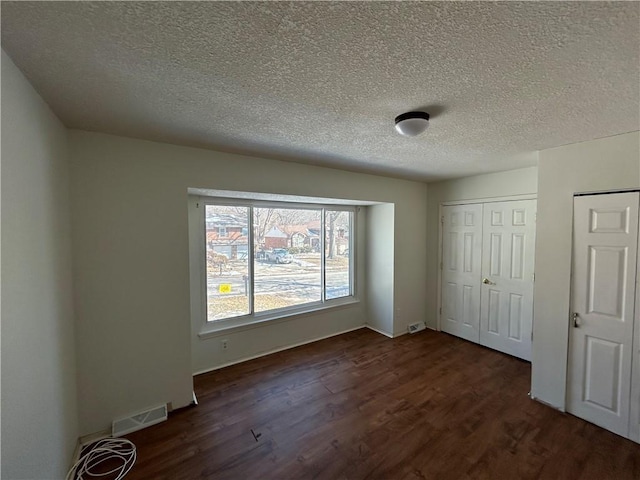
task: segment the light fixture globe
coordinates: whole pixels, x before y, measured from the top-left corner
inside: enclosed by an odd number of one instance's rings
[[[414,112],[409,112],[398,115],[395,119],[395,129],[402,135],[412,137],[416,136],[424,132],[429,127],[429,114],[425,112],[413,111]]]

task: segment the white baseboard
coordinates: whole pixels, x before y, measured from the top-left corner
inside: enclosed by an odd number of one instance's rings
[[[390,333],[376,328],[370,325],[365,325],[366,327],[367,328],[375,332],[383,335],[389,338],[394,338],[394,335]]]
[[[530,398],[535,401],[546,406],[554,409],[564,413],[566,412],[565,408],[563,407],[558,406],[548,402],[541,400],[530,393]]]
[[[80,460],[80,456],[83,446],[81,442],[79,437],[76,442],[76,444],[73,455],[70,469]]]
[[[71,464],[70,469],[80,460],[80,456],[83,448],[87,445],[94,442],[111,436],[111,430],[107,429],[102,431],[97,432],[78,437]]]
[[[107,438],[111,436],[111,429],[106,429],[104,430],[89,434],[79,437],[78,442],[81,448],[89,444],[102,439]]]
[[[268,355],[300,346],[312,343],[329,338],[367,327],[365,325],[358,326],[348,329],[308,340],[270,350],[254,355],[238,359],[210,368],[198,371],[193,373],[194,376],[210,372],[233,365],[241,363]]]

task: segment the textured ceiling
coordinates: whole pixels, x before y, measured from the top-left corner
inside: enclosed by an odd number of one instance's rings
[[[640,3],[636,2],[371,2],[363,3],[325,2],[2,2],[2,47],[68,127],[416,179],[429,180],[517,168],[535,164],[537,150],[640,129]],[[394,116],[412,109],[424,109],[433,115],[430,128],[422,136],[405,139],[393,131]]]

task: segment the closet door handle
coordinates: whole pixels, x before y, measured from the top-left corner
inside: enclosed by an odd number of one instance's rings
[[[580,318],[578,313],[576,312],[574,312],[572,316],[573,320],[573,327],[575,328],[579,328],[580,326]]]
[[[487,278],[483,278],[482,283],[488,285],[495,285],[497,284],[491,281]]]

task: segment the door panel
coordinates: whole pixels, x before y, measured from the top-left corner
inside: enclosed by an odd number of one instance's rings
[[[481,289],[480,344],[527,360],[531,359],[531,339],[533,308],[533,279],[535,236],[535,222],[536,200],[531,200],[488,203],[484,205],[483,230],[484,251],[482,264],[483,282]]]
[[[442,208],[443,218],[442,300],[441,330],[478,343],[479,333],[480,284],[482,228],[482,205],[478,204],[470,205],[446,206]]]
[[[637,265],[638,219],[639,193],[622,193],[605,195],[582,196],[574,198],[574,234],[571,311],[573,315],[571,323],[568,380],[569,381],[567,411],[623,436],[629,436],[630,387],[633,338],[635,283]]]
[[[587,308],[585,313],[590,313],[608,316],[619,321],[624,321],[624,300],[623,295],[628,251],[628,247],[588,246],[588,252],[587,283]]]
[[[518,341],[522,340],[521,329],[522,331],[522,310],[523,296],[521,295],[512,293],[510,294],[509,311],[509,320],[510,318],[509,326],[508,337]]]
[[[597,338],[585,336],[586,346],[584,401],[592,405],[596,405],[615,413],[619,403],[618,395],[621,387],[620,368],[622,357],[620,344]]]

